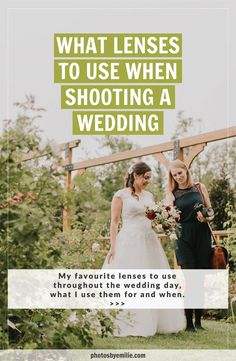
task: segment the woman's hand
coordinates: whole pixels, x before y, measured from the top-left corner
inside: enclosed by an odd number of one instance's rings
[[[110,264],[111,260],[114,260],[115,252],[115,250],[111,248],[109,252],[108,251],[107,261],[108,259],[108,264]]]
[[[197,213],[197,218],[199,222],[203,223],[207,223],[208,221],[208,219],[202,215],[202,214],[199,210]]]

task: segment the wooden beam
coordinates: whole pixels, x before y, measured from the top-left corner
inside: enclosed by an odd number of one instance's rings
[[[204,144],[200,144],[193,146],[193,147],[190,152],[187,159],[186,158],[185,163],[187,167],[188,168],[189,168],[191,164],[198,154],[203,151],[206,145],[206,143],[202,143]]]
[[[163,153],[155,153],[157,154],[153,154],[153,157],[162,164],[168,169],[169,164],[169,160],[167,159]]]
[[[74,148],[78,147],[78,146],[81,141],[79,139],[77,140],[68,142],[68,143],[64,143],[57,146],[56,149],[57,150],[61,152],[65,150],[69,143],[69,150],[70,149]],[[35,158],[39,158],[45,156],[49,154],[51,154],[51,152],[38,153],[32,152],[28,152],[30,153],[25,154],[23,161],[26,161],[31,160]]]
[[[231,127],[218,130],[209,132],[186,138],[181,139],[180,142],[180,147],[182,148],[191,146],[199,144],[212,142],[236,136],[236,126],[232,127]]]
[[[167,151],[172,149],[172,142],[167,142],[169,143],[164,143],[158,146],[154,146],[127,151],[122,152],[108,156],[101,157],[84,161],[78,162],[74,164],[74,170],[77,170],[85,168],[86,169],[92,167],[120,161],[144,156],[154,154],[158,152],[162,152]]]
[[[106,164],[130,159],[154,154],[173,150],[173,141],[160,144],[134,150],[127,151],[114,154],[110,156],[106,156],[79,162],[73,164],[73,170],[86,169],[92,167]],[[185,138],[179,140],[180,148],[184,148],[196,145],[215,141],[236,136],[236,127],[232,127],[223,129]]]

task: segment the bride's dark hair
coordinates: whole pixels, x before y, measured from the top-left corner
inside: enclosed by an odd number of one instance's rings
[[[135,197],[137,197],[137,195],[135,193],[134,183],[135,179],[134,177],[134,173],[138,175],[143,175],[147,172],[151,172],[151,168],[144,162],[139,162],[133,165],[128,169],[128,173],[125,179],[125,187],[127,187],[131,188],[132,192],[131,194]]]

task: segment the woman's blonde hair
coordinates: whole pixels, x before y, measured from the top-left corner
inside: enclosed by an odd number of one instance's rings
[[[183,161],[182,161],[178,159],[171,162],[170,163],[168,169],[169,170],[168,175],[168,191],[171,192],[178,188],[178,184],[174,179],[171,173],[171,170],[174,168],[179,168],[184,169],[187,173],[187,177],[186,188],[189,188],[193,186],[193,183],[191,174],[189,170]]]

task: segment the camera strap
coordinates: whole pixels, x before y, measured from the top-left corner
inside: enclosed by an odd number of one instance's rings
[[[212,243],[213,247],[214,245],[218,245],[219,243],[216,238],[210,225],[208,221],[207,223],[211,234],[212,239]]]
[[[207,222],[207,224],[209,228],[211,235],[212,240],[212,244],[213,246],[219,244],[219,243],[216,238],[211,227],[209,222]],[[195,185],[197,189],[201,196],[205,206],[206,206],[204,195],[201,188],[201,184],[200,183],[196,183]]]
[[[201,188],[201,184],[198,182],[199,183],[195,183],[195,185],[197,189],[201,196],[204,203],[204,206],[206,206],[206,204],[205,200],[204,195]]]

